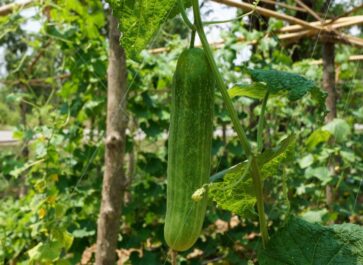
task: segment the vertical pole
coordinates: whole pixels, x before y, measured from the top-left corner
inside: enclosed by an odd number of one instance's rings
[[[127,186],[127,182],[124,171],[125,134],[125,130],[127,126],[126,107],[127,73],[125,53],[119,42],[120,34],[118,30],[118,21],[110,14],[109,27],[109,54],[108,77],[107,110],[107,124],[105,146],[105,167],[103,179],[102,198],[98,222],[97,235],[96,265],[106,265],[115,264],[118,233],[119,233],[121,211],[123,195]]]
[[[326,117],[326,122],[330,122],[337,116],[336,109],[336,99],[335,76],[335,48],[334,43],[330,42],[324,42],[322,50],[323,66],[323,85],[328,94],[326,101],[326,106],[329,112]]]
[[[26,103],[22,101],[20,103],[20,118],[23,129],[25,132],[27,129],[27,116],[28,108],[27,103]],[[25,196],[27,192],[26,179],[27,173],[28,175],[28,170],[26,170],[21,174],[20,178],[19,197],[21,198]],[[22,144],[21,156],[24,161],[28,161],[29,159],[29,150],[28,141],[23,141]],[[25,91],[25,88],[22,88],[22,91]]]
[[[327,42],[323,42],[322,52],[323,66],[323,88],[327,91],[328,95],[326,101],[326,106],[329,111],[325,118],[325,122],[327,123],[333,120],[337,116],[336,105],[337,95],[336,97],[335,76],[335,47],[333,42],[325,41]],[[332,185],[326,185],[326,202],[329,208],[333,205],[334,201],[334,193]],[[334,170],[335,158],[330,158],[328,166],[330,172],[334,174]]]

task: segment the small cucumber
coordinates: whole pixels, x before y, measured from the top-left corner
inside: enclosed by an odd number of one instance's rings
[[[176,251],[183,251],[189,249],[199,237],[205,216],[207,201],[206,195],[199,203],[192,200],[192,195],[196,189],[207,183],[210,175],[213,122],[214,94],[215,80],[203,49],[191,48],[182,53],[179,58],[174,76],[172,94],[171,117],[168,146],[167,187],[167,207],[164,231],[164,237],[170,248]]]

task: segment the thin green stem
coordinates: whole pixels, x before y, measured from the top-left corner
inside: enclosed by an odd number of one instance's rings
[[[267,223],[265,215],[263,197],[263,187],[261,179],[261,175],[259,169],[258,163],[256,157],[252,157],[251,169],[251,173],[255,190],[256,194],[257,204],[258,213],[260,226],[260,230],[262,239],[264,249],[269,239],[268,231],[267,227]]]
[[[196,32],[194,29],[191,34],[190,47],[190,48],[194,48],[195,40]]]
[[[187,26],[193,31],[197,30],[196,29],[195,25],[192,23],[191,22],[188,17],[185,11],[185,9],[184,5],[183,0],[178,0],[180,11],[183,19]]]
[[[259,118],[257,130],[257,149],[259,154],[262,151],[263,147],[263,132],[265,121],[265,115],[266,107],[269,95],[269,92],[266,92],[262,103],[261,112]]]
[[[230,116],[238,136],[241,142],[243,148],[247,156],[250,156],[252,152],[249,140],[247,138],[246,134],[239,121],[237,113],[234,108],[231,100],[228,94],[227,89],[225,85],[222,77],[215,62],[212,51],[210,47],[204,31],[199,8],[199,4],[198,0],[193,0],[193,7],[195,23],[196,29],[200,39],[213,73],[216,78],[217,85],[221,93],[228,112]]]

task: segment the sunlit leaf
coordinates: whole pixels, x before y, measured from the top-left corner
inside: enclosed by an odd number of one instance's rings
[[[48,242],[44,243],[42,242],[37,245],[28,251],[28,254],[31,260],[38,261],[48,261],[46,262],[52,261],[58,258],[61,253],[62,248],[62,244],[59,242]]]
[[[254,69],[247,69],[248,73],[250,74],[251,78],[254,82],[258,82],[262,83],[266,85],[268,90],[271,94],[275,94],[279,92],[287,92],[288,98],[291,100],[297,100],[301,98],[315,87],[315,83],[297,74],[281,71],[274,70]]]
[[[239,96],[244,96],[256,99],[263,99],[267,91],[267,87],[264,85],[260,83],[254,83],[250,84],[237,84],[232,87],[233,88],[228,89],[228,93],[231,98],[233,98]]]
[[[331,135],[332,134],[328,131],[320,129],[316,130],[308,137],[308,138],[305,142],[307,149],[311,151],[312,150],[318,145],[321,143],[326,142],[330,139]]]
[[[301,214],[301,218],[305,220],[305,221],[312,222],[322,222],[324,215],[326,215],[328,212],[328,210],[324,208],[325,209],[317,210],[310,210],[305,212]]]
[[[298,161],[300,168],[304,168],[303,169],[308,167],[313,164],[314,160],[313,156],[311,155],[313,154],[309,154],[300,159]]]
[[[322,185],[326,185],[332,178],[330,173],[327,167],[318,167],[316,168],[308,168],[305,173],[305,177],[308,178],[316,177],[317,178],[322,182]]]
[[[284,265],[288,264],[305,265],[311,264],[328,265],[359,265],[363,264],[363,228],[357,225],[349,224],[334,225],[329,227],[322,226],[318,224],[314,224],[297,218],[291,218],[287,225],[276,233],[270,240],[265,249],[260,248],[258,255],[259,264],[264,265]]]
[[[249,172],[243,177],[246,167],[248,164],[246,161],[236,165],[228,170],[223,172],[219,177],[223,177],[223,181],[211,183],[209,186],[209,196],[216,202],[219,207],[245,217],[254,214],[254,206],[256,202],[255,193],[252,178]],[[281,142],[281,144],[273,149],[269,149],[256,158],[259,166],[261,174],[263,180],[277,173],[281,164],[290,158],[293,149],[295,138],[294,136],[289,136]]]
[[[322,129],[331,133],[334,137],[337,142],[342,142],[346,140],[347,138],[351,133],[351,128],[350,126],[345,120],[337,118],[325,125]]]
[[[169,17],[178,13],[178,6],[176,0],[160,0],[156,1],[152,0],[108,0],[113,10],[114,15],[120,20],[121,42],[126,51],[128,57],[132,59],[139,59],[139,55],[142,50],[146,48],[148,44],[159,30],[161,26]],[[185,6],[190,6],[190,0],[185,1]]]

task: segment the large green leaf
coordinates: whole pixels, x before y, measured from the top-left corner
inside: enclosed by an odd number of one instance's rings
[[[108,0],[113,10],[115,16],[119,19],[120,25],[120,30],[122,34],[121,42],[127,54],[128,58],[135,59],[133,60],[139,59],[139,55],[142,50],[145,49],[148,44],[168,17],[175,16],[178,12],[178,5],[176,0]],[[184,0],[185,6],[190,6],[190,0]]]
[[[249,172],[244,176],[243,175],[249,162],[245,161],[245,162],[240,163],[222,173],[219,177],[223,177],[223,181],[211,183],[209,186],[209,196],[216,202],[218,206],[226,210],[228,210],[241,216],[249,216],[254,213],[254,206],[256,202],[255,193],[252,178]],[[293,148],[293,143],[295,140],[295,136],[289,136],[281,142],[279,146],[273,149],[269,149],[257,157],[257,161],[260,169],[261,175],[263,180],[271,176],[275,175],[278,171],[280,164],[288,159]]]
[[[49,262],[59,258],[60,255],[63,247],[62,243],[58,242],[50,242],[44,243],[42,242],[37,245],[28,251],[29,256],[32,261],[45,261]]]
[[[228,92],[231,98],[238,96],[244,96],[256,99],[263,99],[267,91],[270,93],[270,97],[277,96],[287,95],[290,100],[297,100],[303,97],[306,93],[310,92],[312,97],[318,104],[320,113],[324,117],[326,113],[325,101],[327,94],[316,86],[314,82],[303,77],[297,74],[275,70],[251,69],[246,69],[247,73],[250,75],[253,82],[252,84],[237,84],[228,90]]]
[[[310,151],[314,149],[315,147],[321,143],[326,142],[329,140],[332,134],[328,131],[323,130],[321,129],[317,129],[319,130],[315,130],[308,138],[305,142],[306,145],[308,150]]]
[[[314,131],[308,138],[305,142],[307,149],[311,151],[312,150],[321,143],[326,142],[333,136],[337,142],[344,142],[351,133],[351,128],[350,126],[345,120],[336,118],[322,127]]]
[[[310,178],[315,177],[321,181],[322,183],[322,185],[326,185],[332,178],[331,174],[328,169],[327,167],[318,167],[316,168],[308,168],[305,172],[305,177],[309,179]]]
[[[303,77],[297,74],[281,71],[274,70],[254,69],[247,69],[248,73],[250,74],[251,78],[254,82],[258,82],[266,84],[268,91],[272,94],[287,92],[288,98],[291,100],[297,100],[303,97],[306,93],[310,91],[315,87],[316,87],[314,82]]]
[[[350,224],[335,225],[327,227],[317,224],[310,223],[298,218],[291,218],[286,226],[278,231],[271,239],[264,250],[261,248],[258,254],[259,265],[352,265],[363,265],[363,229],[361,226]]]
[[[336,118],[324,126],[323,127],[322,129],[329,132],[334,135],[335,140],[338,142],[344,142],[351,133],[351,128],[350,126],[345,120]]]

